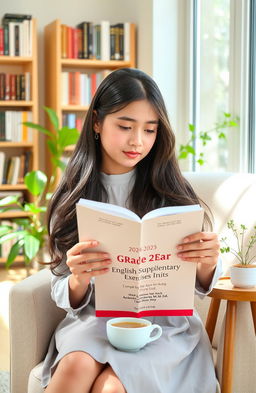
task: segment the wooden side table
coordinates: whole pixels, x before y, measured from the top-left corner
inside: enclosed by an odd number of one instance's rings
[[[212,342],[221,300],[227,300],[226,319],[224,337],[223,365],[222,370],[221,393],[232,393],[233,373],[234,347],[237,302],[242,301],[249,301],[251,305],[252,316],[254,324],[255,334],[256,332],[256,287],[245,289],[234,287],[231,283],[229,277],[224,277],[219,280],[209,295],[212,298],[206,322],[206,328],[210,341]]]

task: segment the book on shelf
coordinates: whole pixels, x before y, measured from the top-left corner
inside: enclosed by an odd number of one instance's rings
[[[0,141],[19,142],[33,142],[33,130],[24,125],[23,122],[32,121],[32,111],[11,111],[0,111]]]
[[[71,27],[63,24],[61,26],[61,52],[62,58],[96,59],[105,61],[114,60],[123,60],[130,61],[130,29],[131,23],[127,22],[110,25],[110,21],[102,21],[96,24],[88,21],[83,21],[75,27]]]
[[[23,14],[5,14],[2,19],[2,33],[0,30],[0,43],[1,41],[1,34],[3,38],[3,50],[0,44],[0,54],[12,56],[32,56],[32,37],[33,21],[31,15]]]
[[[30,169],[31,165],[31,151],[28,150],[18,156],[10,157],[4,152],[0,152],[0,184],[10,184],[14,185],[19,184],[24,184],[24,177]]]
[[[98,87],[102,81],[110,72],[109,70],[105,70],[94,73],[87,74],[78,71],[72,72],[63,71],[61,74],[61,101],[62,105],[81,105],[88,106],[92,99]]]
[[[0,100],[14,100],[21,101],[19,100],[29,101],[31,97],[30,92],[30,84],[31,74],[28,72],[18,74],[0,73]]]
[[[178,258],[176,246],[188,235],[202,230],[204,211],[199,205],[167,207],[154,210],[146,214],[142,219],[128,209],[111,204],[80,199],[76,206],[79,238],[80,241],[93,240],[99,241],[99,245],[87,251],[91,252],[100,251],[109,253],[112,261],[109,272],[95,277],[96,316],[102,317],[123,316],[132,316],[141,317],[145,316],[182,315],[193,315],[196,272],[196,263],[185,262]]]

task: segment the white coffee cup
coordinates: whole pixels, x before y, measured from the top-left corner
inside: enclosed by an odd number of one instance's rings
[[[138,351],[148,343],[157,340],[161,336],[162,332],[161,326],[152,323],[146,319],[126,317],[122,317],[118,318],[114,318],[107,321],[106,330],[107,328],[107,336],[110,343],[116,348],[123,351]],[[152,337],[151,334],[155,329],[156,332]]]

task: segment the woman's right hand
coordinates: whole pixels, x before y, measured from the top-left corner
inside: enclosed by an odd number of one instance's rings
[[[98,242],[94,240],[90,240],[88,241],[80,242],[76,244],[70,249],[67,252],[67,258],[66,263],[69,268],[71,273],[74,277],[77,282],[85,286],[88,286],[90,279],[94,276],[102,275],[109,271],[109,266],[111,263],[110,255],[106,253],[102,252],[96,252],[90,249],[97,246]]]

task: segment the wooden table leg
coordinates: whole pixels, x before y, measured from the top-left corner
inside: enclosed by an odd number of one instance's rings
[[[212,343],[214,333],[217,319],[218,315],[219,308],[220,304],[220,299],[218,299],[212,298],[208,313],[205,327],[209,337],[210,342]]]
[[[225,326],[224,347],[223,359],[222,376],[221,393],[232,393],[233,373],[234,348],[235,325],[236,321],[236,313],[237,305],[236,301],[227,301],[226,320]]]
[[[250,301],[252,314],[254,325],[255,335],[256,333],[256,302],[251,302]]]

